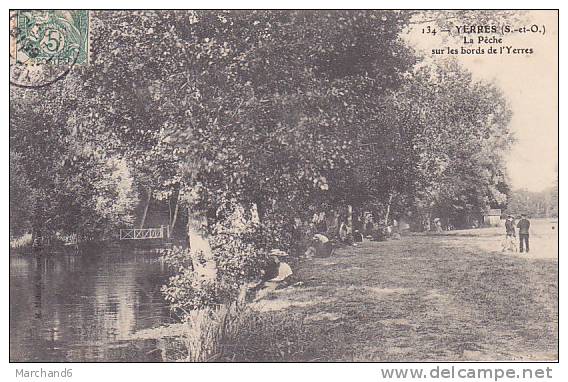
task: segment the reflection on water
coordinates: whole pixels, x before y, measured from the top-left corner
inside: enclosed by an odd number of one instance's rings
[[[61,254],[46,256],[10,255],[10,361],[137,361],[154,360],[160,355],[149,351],[148,345],[127,340],[128,336],[136,330],[157,326],[162,323],[173,321],[160,292],[160,286],[166,282],[167,275],[156,254],[113,251],[103,253]]]

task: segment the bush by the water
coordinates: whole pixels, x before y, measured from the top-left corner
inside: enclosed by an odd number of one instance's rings
[[[257,312],[238,304],[228,306],[192,311],[184,323],[144,331],[133,338],[160,340],[163,361],[203,362],[208,361],[233,361],[250,362],[286,360],[291,361],[302,361],[317,353],[312,337],[304,323],[302,316],[277,312]]]

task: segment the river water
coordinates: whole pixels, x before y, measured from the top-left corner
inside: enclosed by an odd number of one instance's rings
[[[132,341],[128,337],[137,330],[149,328],[173,321],[159,288],[167,281],[166,269],[155,253],[138,253],[131,249],[124,251],[106,249],[82,254],[57,254],[44,256],[22,255],[10,255],[10,361],[160,361],[160,355],[148,342]]]

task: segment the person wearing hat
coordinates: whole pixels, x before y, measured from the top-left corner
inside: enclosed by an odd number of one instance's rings
[[[521,214],[521,218],[517,224],[517,228],[519,228],[519,249],[522,254],[524,251],[524,247],[526,247],[526,252],[529,253],[529,237],[530,221],[526,218],[526,214]]]
[[[270,254],[271,259],[267,270],[264,276],[264,282],[280,282],[285,280],[292,275],[292,271],[289,265],[281,260],[284,258],[290,256],[285,252],[278,249],[273,249]]]
[[[506,221],[505,220],[506,235],[509,236],[516,237],[515,229],[514,220],[512,215],[508,215]]]
[[[508,215],[506,220],[505,223],[506,233],[505,242],[503,246],[503,252],[507,249],[511,250],[516,250],[516,243],[515,245],[516,237],[516,232],[514,223],[514,219],[512,215]]]
[[[281,259],[288,257],[288,253],[278,249],[273,249],[270,253],[270,258],[262,278],[260,282],[251,288],[252,291],[256,293],[254,301],[260,300],[267,296],[271,292],[279,288],[288,286],[291,277],[293,273],[291,267]]]

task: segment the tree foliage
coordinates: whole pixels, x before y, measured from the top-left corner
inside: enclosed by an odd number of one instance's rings
[[[551,187],[539,192],[532,192],[525,189],[519,189],[510,191],[507,207],[507,213],[517,216],[523,213],[533,218],[542,217],[558,217],[558,195],[555,187]]]
[[[165,290],[171,302],[186,310],[202,305],[205,298],[217,302],[234,295],[235,287],[257,276],[270,248],[291,249],[296,239],[294,218],[309,222],[314,213],[347,205],[402,214],[407,210],[441,208],[451,212],[478,210],[504,203],[507,190],[501,154],[512,141],[507,127],[511,113],[496,86],[476,81],[454,62],[426,66],[399,36],[415,18],[414,12],[390,11],[92,11],[91,63],[75,69],[63,80],[43,89],[12,89],[11,140],[14,177],[11,188],[32,190],[30,204],[42,206],[31,215],[20,205],[13,205],[23,221],[34,220],[38,226],[50,223],[55,230],[94,232],[130,223],[139,190],[150,190],[155,197],[179,199],[185,210],[201,213],[207,223],[202,234],[211,243],[211,259],[217,266],[216,281],[196,279],[194,267],[203,253],[179,248],[168,255],[168,262],[178,271]],[[41,111],[32,108],[41,103]]]

